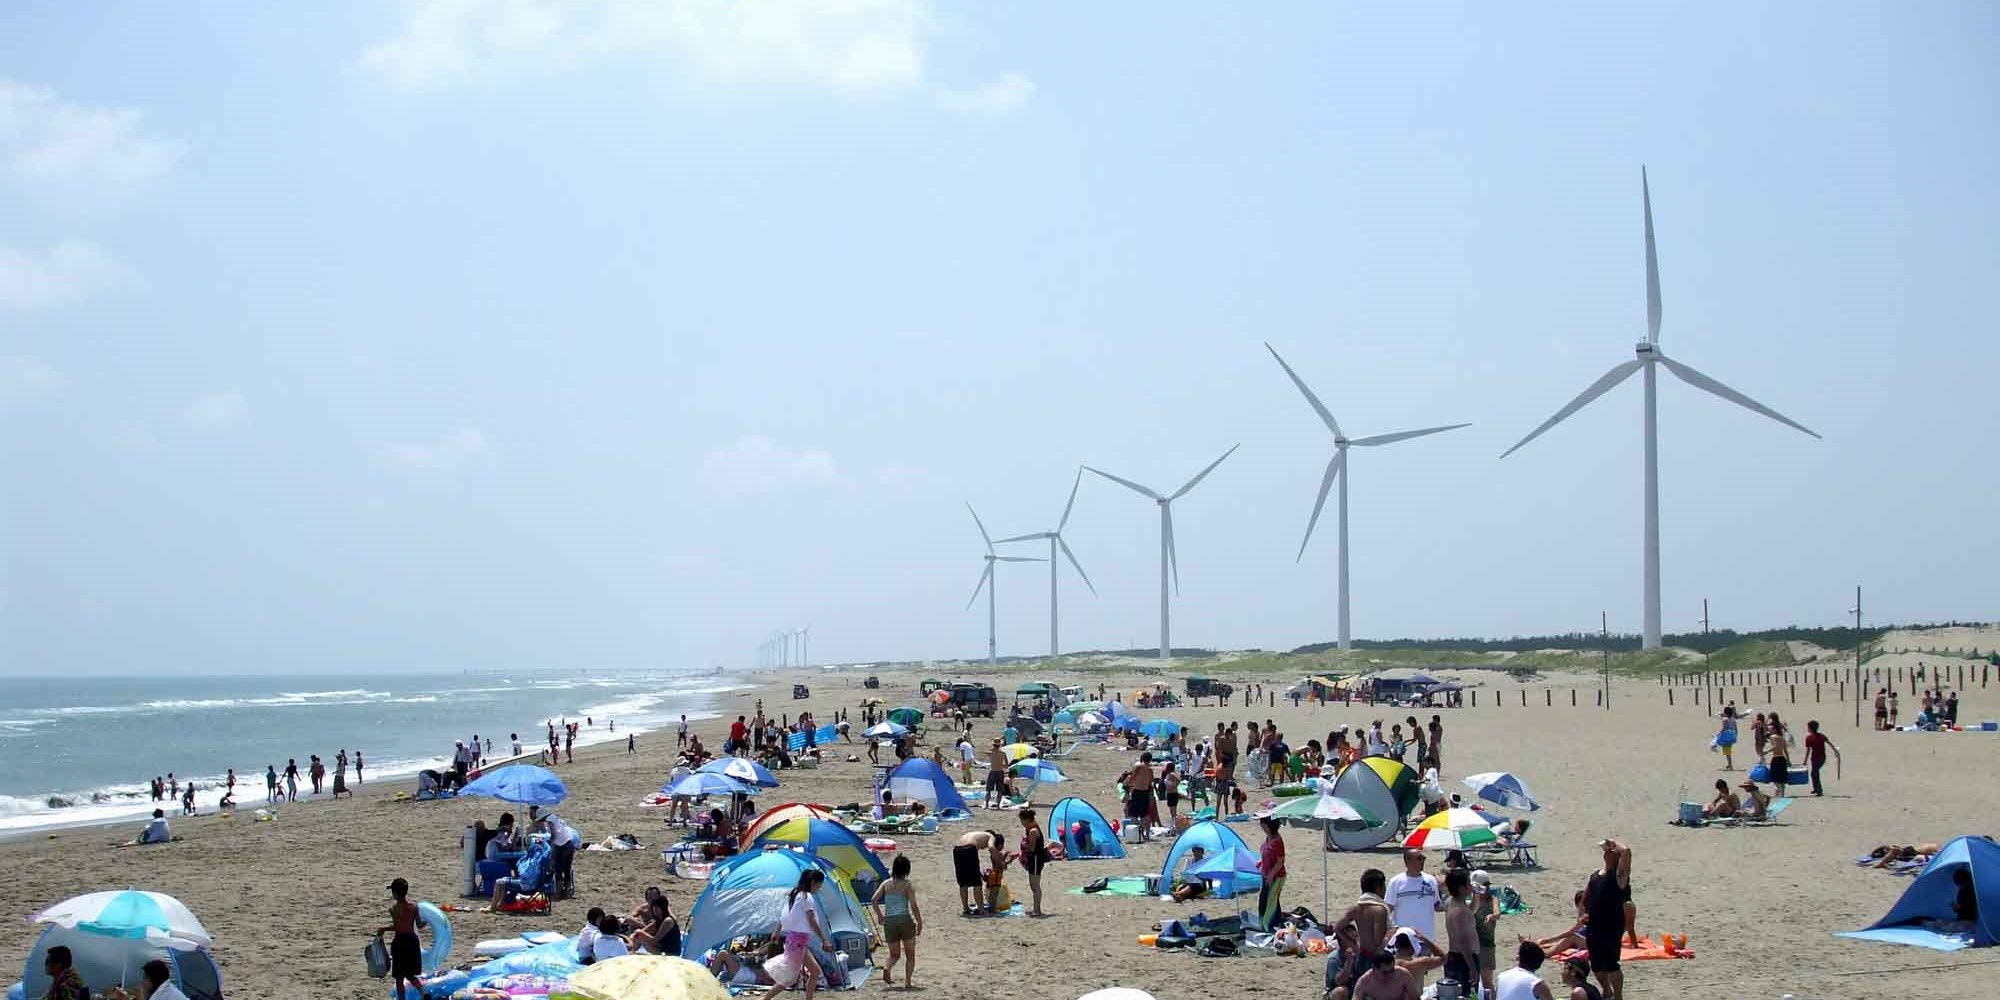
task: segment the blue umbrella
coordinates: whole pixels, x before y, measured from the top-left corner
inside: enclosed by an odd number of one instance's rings
[[[1137,716],[1129,713],[1116,716],[1112,721],[1112,727],[1117,731],[1139,730],[1143,724],[1142,720]]]
[[[567,797],[567,789],[563,782],[551,772],[539,766],[520,764],[503,767],[486,773],[463,788],[459,794],[466,796],[486,796],[520,804],[551,806],[561,803]]]
[[[1533,811],[1540,808],[1522,780],[1508,772],[1489,772],[1468,776],[1462,779],[1463,783],[1477,793],[1478,797],[1510,809]]]
[[[1145,736],[1155,739],[1166,739],[1178,734],[1182,728],[1180,724],[1168,719],[1156,719],[1143,723],[1138,730]]]
[[[889,721],[885,721],[867,729],[863,733],[864,737],[873,738],[900,738],[909,734],[910,730],[901,724]]]
[[[1051,762],[1033,758],[1019,761],[1011,766],[1010,771],[1017,776],[1038,782],[1060,783],[1069,779]]]
[[[672,796],[697,797],[711,795],[756,795],[759,789],[726,775],[707,771],[696,771],[678,781],[670,783],[661,789],[662,793]]]
[[[764,787],[778,787],[780,782],[769,770],[757,762],[748,758],[729,756],[710,761],[699,768],[698,773],[720,774],[737,780],[747,785],[756,785]]]

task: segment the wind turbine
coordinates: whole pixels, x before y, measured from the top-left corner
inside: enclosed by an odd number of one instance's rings
[[[1683,381],[1699,389],[1794,428],[1817,439],[1817,433],[1687,365],[1668,358],[1658,349],[1662,303],[1648,180],[1642,166],[1642,192],[1647,293],[1648,336],[1635,345],[1636,359],[1615,366],[1500,457],[1504,458],[1632,375],[1643,371],[1643,435],[1644,457],[1643,538],[1643,649],[1655,649],[1661,646],[1660,572],[1659,566],[1656,368],[1662,365]]]
[[[1328,464],[1296,560],[1301,559],[1331,487],[1339,480],[1338,524],[1339,546],[1338,578],[1339,588],[1338,624],[1338,645],[1343,652],[1351,649],[1349,567],[1348,482],[1351,476],[1343,476],[1349,446],[1374,447],[1469,426],[1464,423],[1350,439],[1345,436],[1335,418],[1299,376],[1267,342],[1267,348],[1335,437],[1335,454]]]
[[[1058,573],[1057,548],[1067,557],[1094,596],[1094,587],[1062,537],[1061,533],[1071,512],[1080,483],[1081,471],[1079,467],[1069,498],[1057,527],[1053,530],[1026,534],[1000,540],[998,544],[1027,540],[1048,539],[1049,545],[1051,618],[1050,623],[1050,657],[1059,656],[1057,580]]]
[[[997,666],[997,649],[996,628],[997,620],[996,603],[997,577],[994,566],[998,562],[1034,562],[1043,560],[1031,557],[1001,556],[995,553],[993,541],[975,512],[968,502],[967,507],[979,529],[986,546],[985,567],[973,594],[966,607],[970,608],[983,588],[989,599],[989,666]]]
[[[1175,594],[1178,593],[1177,555],[1175,551],[1170,503],[1186,494],[1208,475],[1238,448],[1240,444],[1232,447],[1173,494],[1164,496],[1145,486],[1089,466],[1083,468],[1135,491],[1153,500],[1159,506],[1161,523],[1160,634],[1160,660],[1166,660],[1171,658],[1168,578],[1171,571]]]

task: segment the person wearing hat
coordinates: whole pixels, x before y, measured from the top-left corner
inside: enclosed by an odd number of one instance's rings
[[[1419,994],[1423,989],[1428,975],[1442,967],[1445,961],[1445,949],[1423,932],[1413,927],[1398,927],[1391,935],[1390,944],[1398,967],[1409,973]],[[1357,998],[1369,995],[1357,989]]]
[[[1493,992],[1497,958],[1495,932],[1500,912],[1500,906],[1491,889],[1489,872],[1476,868],[1469,875],[1473,895],[1472,906],[1475,932],[1478,944],[1479,972],[1483,989],[1489,995]]]
[[[1747,818],[1754,821],[1761,821],[1768,818],[1768,810],[1772,800],[1771,796],[1762,790],[1755,781],[1745,780],[1739,785],[1744,791],[1742,812],[1747,812]]]
[[[412,989],[411,997],[422,998],[424,987],[420,977],[422,964],[421,947],[416,928],[419,915],[417,905],[408,899],[409,882],[398,876],[387,886],[393,897],[390,913],[391,923],[376,929],[375,935],[378,939],[385,933],[393,933],[389,948],[391,968],[390,972],[395,985],[395,1000],[405,1000],[403,985],[407,980]]]
[[[1564,996],[1564,1000],[1603,1000],[1603,994],[1600,989],[1590,982],[1590,971],[1588,961],[1581,958],[1572,958],[1563,964],[1562,983],[1569,990]]]

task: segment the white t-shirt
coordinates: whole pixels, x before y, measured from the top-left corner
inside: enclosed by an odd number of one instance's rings
[[[1385,900],[1392,908],[1393,920],[1396,926],[1413,928],[1431,939],[1436,940],[1435,916],[1442,898],[1436,877],[1426,873],[1413,877],[1404,872],[1389,879]]]
[[[188,1000],[186,994],[170,981],[163,984],[151,994],[150,1000]]]
[[[511,751],[514,756],[521,756],[523,752],[521,742],[516,737],[511,744]]]
[[[594,948],[602,933],[593,925],[586,924],[584,928],[578,933],[575,949],[578,959],[593,958],[595,954]]]
[[[1535,986],[1543,982],[1538,974],[1519,967],[1513,967],[1500,972],[1495,979],[1496,1000],[1535,1000]]]
[[[167,843],[171,838],[168,822],[163,816],[149,821],[140,838],[140,843]]]
[[[609,959],[630,954],[630,950],[622,939],[614,936],[600,935],[594,945],[594,954],[597,961],[602,962]]]
[[[552,846],[565,846],[575,843],[577,839],[577,832],[567,824],[559,819],[551,817],[550,821],[551,839]]]
[[[967,740],[961,740],[958,745],[958,749],[962,760],[969,764],[976,762],[976,752],[971,742]]]
[[[806,915],[810,914],[816,919],[819,915],[818,907],[811,893],[802,892],[794,900],[785,913],[781,922],[781,932],[789,934],[794,933],[813,935],[815,930]]]

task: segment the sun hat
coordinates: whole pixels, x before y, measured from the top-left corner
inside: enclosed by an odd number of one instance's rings
[[[1490,874],[1485,870],[1479,869],[1471,872],[1469,877],[1475,891],[1484,893],[1490,890]]]

